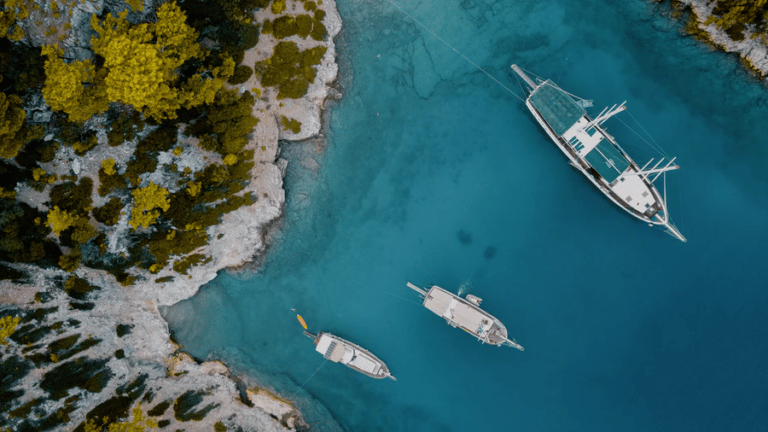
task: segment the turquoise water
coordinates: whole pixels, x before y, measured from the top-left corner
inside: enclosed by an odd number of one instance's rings
[[[223,274],[192,298],[164,311],[177,340],[197,359],[223,359],[236,369],[296,400],[315,430],[386,431],[768,431],[768,343],[768,306],[766,257],[768,92],[741,70],[737,60],[678,36],[677,26],[641,1],[401,1],[402,7],[511,89],[520,92],[508,66],[513,62],[557,82],[572,93],[595,100],[595,109],[627,99],[630,112],[683,168],[668,175],[669,203],[674,220],[689,240],[686,245],[625,215],[591,186],[546,138],[521,102],[384,0],[347,1],[338,4],[346,28],[339,42],[344,99],[329,112],[328,148],[321,157],[310,144],[286,144],[283,154],[289,159],[285,226],[260,274],[246,278]],[[418,298],[404,283],[437,284],[454,291],[467,280],[487,311],[500,318],[526,351],[484,346],[413,302]],[[312,331],[327,330],[360,344],[387,362],[398,382],[373,380],[322,359],[302,332],[290,307],[302,312]],[[620,123],[610,120],[607,127],[638,161],[657,156]],[[311,158],[322,164],[315,172]]]

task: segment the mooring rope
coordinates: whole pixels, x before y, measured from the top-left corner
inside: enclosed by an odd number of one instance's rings
[[[293,393],[289,399],[292,399],[296,394],[299,390],[303,389],[303,388],[311,379],[323,366],[328,360],[329,359],[325,359],[325,360],[313,373],[297,390]]]
[[[391,296],[414,304],[418,306],[422,306],[422,304],[416,302],[408,299],[389,292],[387,291],[382,291],[382,292]]]
[[[524,99],[503,84],[484,69],[478,65],[461,52],[454,47],[417,19],[407,12],[400,6],[391,0],[386,0],[398,9],[412,20],[439,40],[448,47],[458,54],[467,61],[494,81],[503,88],[523,102],[526,100]]]

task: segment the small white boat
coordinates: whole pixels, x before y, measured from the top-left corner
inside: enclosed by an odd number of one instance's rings
[[[558,87],[553,81],[538,79],[534,82],[518,65],[511,65],[512,69],[522,78],[529,87],[525,104],[546,133],[568,158],[571,165],[578,170],[613,202],[633,216],[653,226],[660,226],[669,234],[683,242],[687,241],[670,219],[666,198],[666,172],[680,168],[674,164],[675,157],[668,161],[662,158],[654,164],[652,159],[642,167],[638,166],[602,126],[605,121],[626,109],[625,103],[604,109],[594,120],[587,113],[585,108],[591,106],[591,101],[579,99]],[[664,196],[653,186],[657,178],[664,173]]]
[[[395,377],[391,375],[385,363],[373,354],[357,345],[330,333],[320,332],[316,335],[306,331],[303,333],[308,337],[313,339],[316,347],[316,351],[322,354],[328,360],[343,364],[352,369],[367,376],[378,379],[389,378],[396,381]]]
[[[506,327],[497,319],[479,307],[483,299],[468,294],[465,299],[438,286],[433,286],[427,291],[409,282],[406,285],[417,292],[423,299],[423,305],[437,315],[444,318],[449,325],[463,329],[483,343],[499,346],[510,346],[524,352],[523,346],[513,339],[509,339]]]

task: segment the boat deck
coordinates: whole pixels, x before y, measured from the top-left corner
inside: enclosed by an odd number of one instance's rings
[[[586,115],[586,111],[567,94],[553,84],[547,84],[548,80],[530,96],[531,103],[558,136],[568,143],[573,150],[592,167],[610,184],[617,179],[630,165],[627,160],[614,145],[603,134],[594,127],[587,127],[590,120]]]
[[[466,329],[476,335],[482,337],[489,332],[493,325],[493,318],[477,308],[467,304],[446,291],[438,287],[433,287],[425,298],[423,305],[434,313],[451,321]]]
[[[557,135],[561,136],[573,126],[580,118],[586,114],[585,109],[578,104],[568,95],[558,88],[548,80],[534,91],[529,97],[530,101],[536,109]]]
[[[327,359],[334,362],[343,364],[368,376],[379,379],[387,377],[394,379],[389,373],[388,369],[384,363],[371,353],[355,344],[333,335],[321,332],[317,336],[309,334],[314,337],[317,352],[321,353]]]

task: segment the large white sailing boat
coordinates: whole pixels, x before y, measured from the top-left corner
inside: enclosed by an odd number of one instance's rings
[[[593,120],[584,109],[592,104],[577,98],[560,88],[552,80],[531,79],[518,65],[511,65],[512,69],[523,79],[529,88],[525,104],[547,134],[569,159],[570,164],[578,170],[612,201],[628,213],[652,226],[658,226],[677,239],[687,241],[670,219],[666,198],[666,183],[665,172],[680,168],[674,164],[675,158],[665,161],[664,156],[654,164],[652,159],[642,167],[638,166],[602,126],[605,121],[626,109],[625,102],[605,109]],[[662,175],[664,182],[664,195],[660,194],[653,184]]]

